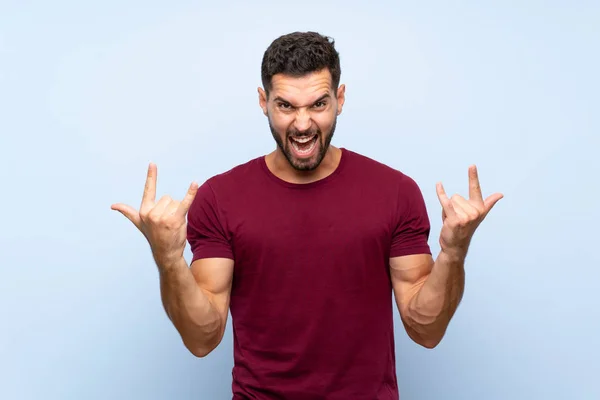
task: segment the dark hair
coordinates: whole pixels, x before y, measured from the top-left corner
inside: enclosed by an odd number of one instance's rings
[[[327,68],[330,72],[332,77],[332,88],[338,88],[341,72],[339,55],[334,46],[335,42],[332,38],[313,32],[295,32],[281,36],[272,42],[265,52],[262,60],[261,71],[262,82],[267,95],[272,88],[271,81],[273,76],[280,73],[291,76],[298,77]]]

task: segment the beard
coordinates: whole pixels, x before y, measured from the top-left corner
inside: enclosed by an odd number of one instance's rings
[[[294,128],[289,128],[285,134],[285,144],[280,135],[274,128],[271,123],[270,116],[268,119],[271,132],[273,137],[276,142],[278,147],[286,158],[290,165],[297,171],[313,171],[320,165],[328,150],[336,128],[337,120],[337,115],[332,125],[330,132],[325,135],[319,128],[314,128],[301,132]],[[300,159],[295,156],[291,149],[290,137],[309,137],[318,134],[316,146],[318,146],[317,153],[308,159]]]

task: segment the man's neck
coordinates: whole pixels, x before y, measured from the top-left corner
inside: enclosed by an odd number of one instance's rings
[[[314,171],[299,171],[292,167],[282,151],[278,148],[273,152],[266,155],[265,160],[267,166],[272,173],[279,178],[287,182],[297,184],[305,184],[314,182],[323,179],[333,173],[340,163],[342,153],[340,149],[330,145],[325,156],[319,166]]]

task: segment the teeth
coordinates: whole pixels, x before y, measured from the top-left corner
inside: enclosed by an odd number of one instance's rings
[[[312,152],[313,150],[316,146],[316,142],[313,142],[308,149],[302,150],[298,147],[298,144],[294,141],[292,141],[292,145],[296,152],[301,155],[306,155]]]
[[[314,135],[310,137],[295,138],[291,138],[295,141],[299,143],[306,143],[311,140],[314,139],[315,136]]]

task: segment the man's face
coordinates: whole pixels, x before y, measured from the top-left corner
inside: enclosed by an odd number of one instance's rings
[[[272,87],[268,100],[263,90],[259,89],[261,107],[268,118],[272,134],[280,150],[293,168],[299,171],[312,171],[318,167],[326,154],[335,130],[337,117],[341,112],[344,101],[344,85],[333,91],[331,75],[328,69],[325,69],[302,77],[292,77],[279,74],[272,77]]]

